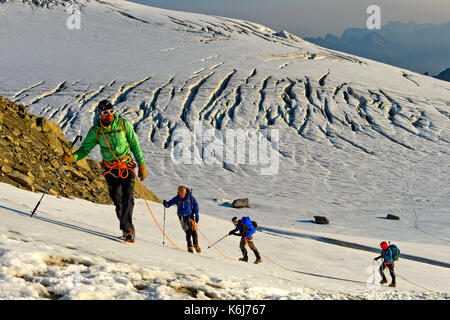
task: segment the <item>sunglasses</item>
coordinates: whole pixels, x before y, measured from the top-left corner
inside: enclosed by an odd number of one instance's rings
[[[113,114],[114,112],[114,110],[112,109],[108,110],[105,110],[101,112],[99,113],[103,115]]]

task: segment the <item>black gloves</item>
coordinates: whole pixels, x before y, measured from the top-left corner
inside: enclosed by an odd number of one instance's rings
[[[195,219],[195,223],[198,224],[199,220],[200,219]]]
[[[232,235],[236,232],[233,230],[232,230],[228,233],[228,235]]]
[[[167,201],[165,200],[163,200],[163,206],[166,207],[167,207]]]

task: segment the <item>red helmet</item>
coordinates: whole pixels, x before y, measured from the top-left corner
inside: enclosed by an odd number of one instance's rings
[[[388,250],[387,249],[389,246],[387,242],[385,241],[384,241],[380,243],[380,247],[384,250]]]

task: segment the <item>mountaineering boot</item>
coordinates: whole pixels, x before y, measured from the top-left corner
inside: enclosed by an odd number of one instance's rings
[[[261,258],[257,258],[254,263],[254,264],[258,264],[262,262],[262,259]]]
[[[196,244],[195,248],[197,252],[197,253],[201,253],[201,249],[198,244],[197,246]]]
[[[193,247],[188,247],[188,252],[193,253]]]
[[[246,250],[241,250],[243,255],[242,258],[239,259],[239,261],[248,262],[248,255]]]
[[[396,283],[392,283],[388,286],[390,287],[394,287],[395,288],[396,287]]]
[[[387,282],[387,280],[386,279],[382,279],[380,282],[380,284],[386,284]]]
[[[125,237],[125,241],[130,243],[134,243],[135,241],[135,232],[134,230],[130,230],[126,233]]]

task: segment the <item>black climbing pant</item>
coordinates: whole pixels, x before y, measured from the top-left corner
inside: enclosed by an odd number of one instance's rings
[[[124,231],[131,231],[135,229],[132,222],[132,218],[134,206],[134,194],[133,196],[135,181],[135,176],[131,171],[126,178],[119,178],[117,170],[113,170],[113,171],[105,176],[109,191],[109,194],[115,206],[117,218],[119,219],[120,225],[120,229]]]
[[[181,222],[181,224],[182,228],[186,235],[187,247],[194,247],[198,246],[198,235],[194,225],[193,224],[192,220],[190,219],[191,220]]]
[[[242,237],[240,243],[240,248],[242,252],[244,258],[248,258],[248,254],[246,248],[246,244],[248,244],[250,248],[253,252],[256,258],[259,259],[260,259],[260,255],[257,249],[254,244],[253,237],[254,236],[250,236],[249,238]]]
[[[382,277],[382,279],[386,281],[387,280],[385,275],[384,273],[384,269],[387,268],[389,269],[390,275],[392,279],[392,283],[394,284],[396,283],[396,279],[394,269],[394,263],[387,263],[383,262],[379,269],[379,272]]]

